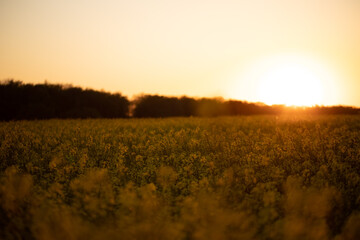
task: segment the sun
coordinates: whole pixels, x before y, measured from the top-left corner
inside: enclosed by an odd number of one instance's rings
[[[268,59],[259,78],[259,84],[257,93],[259,100],[267,104],[284,104],[288,106],[310,106],[323,103],[325,84],[326,81],[329,76],[328,72],[320,64],[309,58],[293,55],[287,55],[283,56],[278,56]]]
[[[335,74],[324,64],[316,58],[299,54],[283,54],[279,55],[272,55],[254,62],[246,68],[246,72],[237,76],[237,83],[232,87],[229,96],[241,99],[245,95],[249,101],[262,102],[269,105],[279,104],[289,106],[305,106],[324,105],[329,99],[334,100],[335,96],[334,91]],[[241,95],[236,93],[236,89],[242,89]],[[248,89],[248,92],[244,92],[244,89]]]
[[[323,75],[320,69],[307,61],[298,57],[288,57],[290,56],[279,59],[273,59],[273,61],[260,77],[258,89],[258,96],[260,100],[267,104],[284,104],[288,106],[309,106],[322,103],[324,94],[323,79]]]

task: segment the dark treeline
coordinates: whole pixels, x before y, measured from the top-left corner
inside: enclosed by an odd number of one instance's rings
[[[19,81],[14,81],[10,80],[0,84],[0,120],[35,119],[64,118],[116,118],[128,116],[129,102],[127,98],[120,95],[86,89],[86,90],[76,87],[53,84],[24,84]]]
[[[55,84],[25,84],[19,81],[10,80],[0,83],[0,120],[42,119],[57,118],[112,118],[137,117],[141,118],[150,117],[165,117],[188,116],[212,117],[219,116],[250,115],[294,113],[317,114],[360,114],[360,109],[352,107],[337,106],[329,107],[319,106],[304,108],[295,108],[278,105],[268,106],[264,104],[249,103],[244,101],[230,100],[226,101],[220,98],[210,98],[170,97],[155,95],[141,95],[131,102],[125,97],[120,94],[114,94],[70,86]]]
[[[229,101],[225,101],[220,98],[206,98],[196,99],[183,96],[179,98],[173,97],[169,97],[154,95],[145,95],[138,98],[134,101],[134,110],[132,114],[135,117],[163,117],[186,116],[198,116],[211,117],[229,115],[245,115],[264,114],[279,113],[279,109],[275,107],[263,106],[257,104],[231,100]]]
[[[197,99],[185,97],[178,98],[174,97],[169,97],[154,95],[145,95],[137,98],[134,102],[134,109],[132,115],[135,117],[163,117],[186,116],[206,116],[210,117],[219,116],[249,115],[272,114],[282,114],[286,113],[291,114],[295,113],[308,114],[360,114],[360,109],[352,107],[337,106],[327,107],[323,106],[307,107],[287,107],[283,105],[277,105],[269,106],[264,104],[250,103],[242,101],[232,100],[226,101],[220,98],[205,98]]]

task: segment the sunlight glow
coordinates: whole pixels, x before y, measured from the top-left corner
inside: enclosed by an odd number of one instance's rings
[[[268,104],[280,104],[302,106],[306,106],[320,104],[323,99],[323,91],[321,75],[316,72],[312,69],[304,64],[297,61],[281,61],[276,63],[275,63],[273,67],[264,73],[260,80],[260,84],[258,92],[259,98],[261,100]]]
[[[323,105],[328,102],[336,101],[337,97],[335,84],[336,74],[320,61],[313,57],[296,54],[284,54],[280,55],[272,55],[257,61],[247,67],[246,71],[237,77],[237,82],[246,82],[248,85],[238,86],[234,85],[229,96],[241,99],[241,96],[236,97],[235,89],[243,88],[249,88],[250,101],[256,100],[269,105],[280,104],[290,106],[304,106]]]

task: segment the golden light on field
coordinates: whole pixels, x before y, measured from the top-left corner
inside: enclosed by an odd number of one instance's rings
[[[235,82],[245,83],[254,91],[251,93],[258,102],[262,102],[269,105],[280,104],[290,106],[304,106],[323,105],[331,100],[336,101],[339,89],[336,85],[339,80],[337,74],[331,68],[314,57],[297,54],[280,54],[266,57],[259,60],[255,61],[233,80],[234,85],[229,87],[229,95],[233,98],[239,98],[237,95],[237,89],[244,88],[244,84],[240,85]]]

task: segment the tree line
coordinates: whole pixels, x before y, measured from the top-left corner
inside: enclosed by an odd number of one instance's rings
[[[192,116],[209,117],[243,115],[278,114],[287,113],[328,114],[360,114],[360,109],[352,107],[338,106],[327,107],[323,106],[319,106],[304,108],[293,108],[280,105],[268,106],[268,105],[235,100],[225,100],[221,98],[209,98],[171,97],[156,95],[143,95],[139,96],[132,101],[118,93],[114,94],[102,91],[97,91],[90,89],[83,89],[79,87],[74,87],[70,85],[50,84],[25,84],[20,81],[9,80],[0,83],[0,120],[24,120],[58,118],[117,118],[136,117],[140,118],[153,117],[169,117]]]
[[[119,118],[128,116],[129,100],[120,94],[113,94],[87,89],[83,90],[82,88],[57,84],[25,84],[19,81],[10,81],[0,83],[0,102],[1,120],[36,119],[63,118]]]

